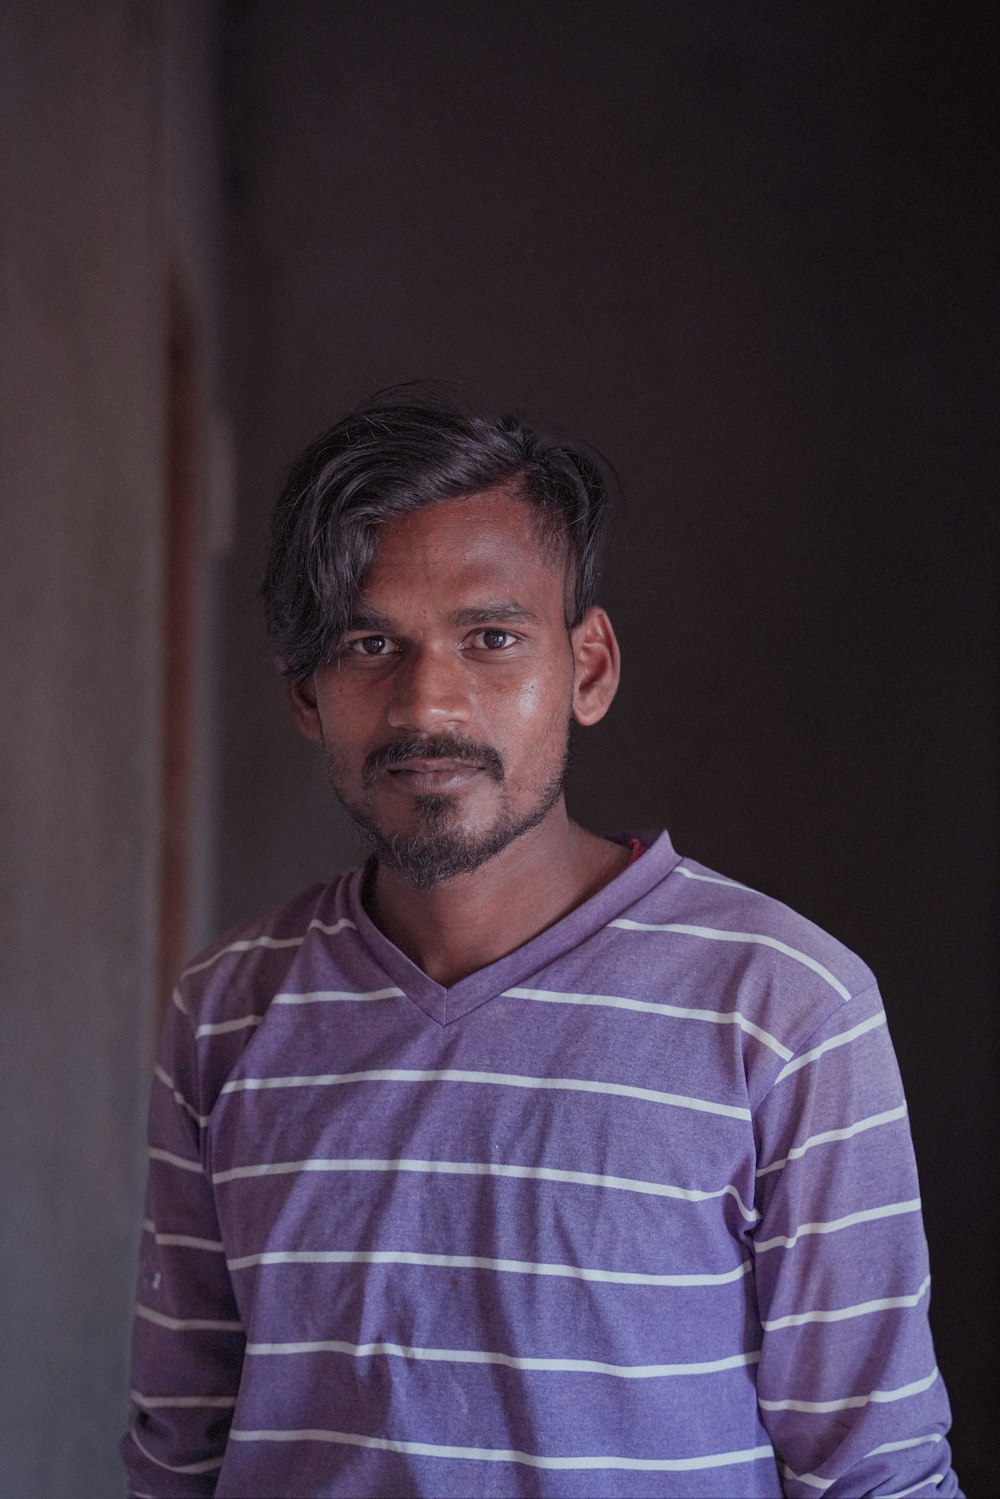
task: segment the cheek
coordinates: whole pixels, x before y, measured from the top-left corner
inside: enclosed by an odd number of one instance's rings
[[[571,714],[572,700],[572,678],[560,662],[560,669],[530,674],[515,684],[508,683],[505,690],[485,695],[480,702],[480,726],[485,738],[494,729],[508,739],[512,751],[516,754],[519,748],[536,752],[550,743],[557,744],[560,754]]]
[[[351,758],[353,752],[361,751],[372,731],[372,717],[369,704],[356,693],[352,693],[333,684],[328,684],[319,704],[324,743],[333,748],[340,758]]]

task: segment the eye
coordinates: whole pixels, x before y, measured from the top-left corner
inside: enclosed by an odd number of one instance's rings
[[[389,650],[389,642],[386,636],[379,635],[369,635],[349,641],[346,648],[353,653],[373,657],[377,657],[387,654]]]
[[[517,637],[508,631],[496,628],[488,628],[476,632],[472,637],[474,644],[490,652],[496,652],[504,650],[516,643]]]

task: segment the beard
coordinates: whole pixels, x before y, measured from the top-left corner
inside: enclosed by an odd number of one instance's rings
[[[416,756],[423,759],[444,758],[476,765],[500,784],[501,796],[498,812],[490,827],[470,830],[458,824],[460,797],[444,793],[412,797],[412,826],[405,832],[390,832],[378,822],[368,798],[347,795],[342,767],[331,746],[326,749],[327,773],[335,793],[379,864],[399,874],[417,889],[427,890],[444,881],[475,871],[547,817],[562,795],[569,751],[568,729],[562,758],[547,779],[538,783],[527,806],[515,807],[504,791],[506,773],[501,756],[494,748],[447,734],[426,742],[415,738],[390,743],[369,754],[362,771],[362,786],[372,786],[380,772]]]

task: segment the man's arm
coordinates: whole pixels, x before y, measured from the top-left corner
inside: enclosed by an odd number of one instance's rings
[[[134,1494],[179,1499],[213,1494],[222,1461],[241,1370],[244,1336],[226,1265],[211,1187],[205,1171],[203,1100],[198,1075],[195,1037],[178,991],[165,1026],[150,1104],[150,1165],[133,1338],[132,1391],[133,1417],[121,1449]]]
[[[756,1112],[759,1222],[753,1235],[757,1297],[763,1334],[758,1380],[759,1405],[780,1461],[788,1495],[851,1499],[870,1494],[950,1497],[959,1493],[944,1435],[950,1422],[948,1402],[935,1362],[927,1315],[930,1284],[916,1173],[903,1093],[878,993],[874,986],[849,1001],[814,1033],[781,1072]]]

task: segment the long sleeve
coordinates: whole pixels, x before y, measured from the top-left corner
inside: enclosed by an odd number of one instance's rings
[[[849,1001],[821,1026],[785,1065],[756,1111],[758,1207],[762,1215],[753,1236],[756,1289],[763,1336],[758,1378],[758,1404],[780,1460],[787,1495],[857,1499],[864,1495],[951,1496],[959,1493],[945,1436],[950,1420],[947,1398],[936,1366],[927,1317],[930,1281],[916,1172],[902,1088],[878,993],[874,986]]]
[[[225,1447],[241,1370],[244,1336],[233,1295],[217,1221],[204,1146],[206,1105],[199,1085],[195,1039],[178,990],[166,1021],[151,1097],[149,1136],[149,1176],[133,1335],[132,1390],[133,1416],[121,1449],[134,1495],[179,1498],[213,1495]]]

